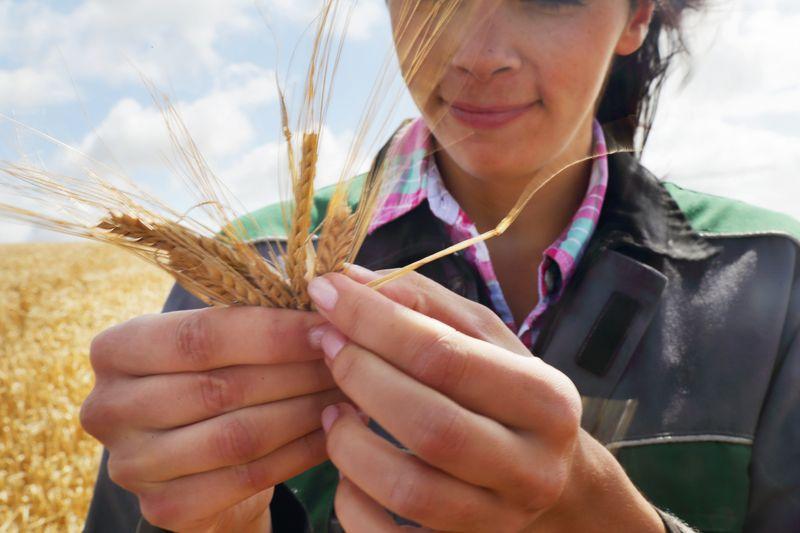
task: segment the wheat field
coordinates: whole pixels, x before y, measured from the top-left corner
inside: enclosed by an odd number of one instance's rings
[[[81,403],[91,389],[93,380],[88,357],[91,338],[105,328],[140,314],[159,311],[173,280],[165,273],[124,251],[93,243],[38,244],[0,245],[0,531],[37,530],[80,531],[90,501],[100,450],[99,444],[81,429],[78,414]]]

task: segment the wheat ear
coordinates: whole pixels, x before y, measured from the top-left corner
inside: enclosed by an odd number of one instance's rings
[[[270,301],[258,290],[228,265],[211,256],[198,256],[189,249],[177,247],[170,254],[170,265],[175,271],[191,277],[194,281],[201,284],[209,290],[227,297],[226,305],[241,305],[270,307]]]
[[[317,248],[317,259],[315,267],[315,272],[317,276],[330,272],[338,272],[342,270],[347,259],[355,237],[356,216],[351,211],[346,202],[341,202],[331,206],[325,220]]]
[[[318,135],[314,133],[306,133],[303,137],[301,165],[298,179],[293,185],[295,203],[290,232],[288,240],[285,261],[286,272],[295,298],[296,308],[301,309],[310,309],[310,300],[307,290],[308,281],[306,277],[308,254],[307,244],[311,227],[311,213],[313,201],[318,145]]]
[[[270,307],[286,308],[291,307],[293,299],[290,288],[277,270],[264,260],[255,251],[248,249],[246,244],[240,243],[234,243],[234,248],[215,239],[192,233],[189,236],[201,249],[211,256],[230,266],[263,294],[270,303]]]
[[[106,230],[135,244],[167,252],[171,252],[176,246],[172,240],[167,237],[164,233],[144,223],[141,219],[127,214],[112,213],[97,225],[97,229]]]
[[[270,306],[285,306],[290,299],[288,289],[277,274],[270,277],[265,290],[261,289],[259,281],[270,267],[263,261],[255,261],[241,251],[233,249],[218,240],[198,234],[173,222],[159,223],[147,223],[132,215],[112,213],[96,227],[116,235],[130,243],[157,251],[167,252],[169,259],[169,270],[193,279],[194,294],[198,295],[197,285],[207,288],[207,293],[201,290],[204,301],[209,299],[228,305],[240,304]]]

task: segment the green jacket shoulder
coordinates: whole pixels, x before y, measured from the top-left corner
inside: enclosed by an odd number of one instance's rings
[[[661,182],[684,213],[694,229],[699,232],[718,235],[728,235],[762,233],[775,233],[788,235],[800,243],[800,221],[788,215],[729,198],[687,189],[671,182]],[[286,237],[288,215],[291,211],[292,202],[281,202],[266,206],[238,218],[233,225],[241,224],[246,241],[257,241],[267,239],[281,239]],[[312,213],[312,227],[317,227],[322,221],[335,186],[329,186],[320,189],[315,195]],[[349,188],[349,202],[352,209],[357,206],[366,175],[362,174],[354,178]]]
[[[730,235],[764,233],[784,234],[792,238],[800,244],[800,222],[789,215],[758,207],[742,201],[687,189],[666,181],[663,184],[688,219],[692,227],[698,232],[715,235]]]

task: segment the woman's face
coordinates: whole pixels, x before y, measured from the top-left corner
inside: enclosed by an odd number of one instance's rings
[[[613,56],[634,53],[644,40],[653,8],[651,0],[643,0],[634,4],[627,0],[388,0],[396,45],[404,76],[414,99],[439,144],[459,167],[474,176],[489,179],[522,177],[560,161],[586,156],[596,104]],[[420,51],[427,47],[431,50],[420,63]],[[439,31],[432,29],[444,18],[445,23]],[[436,39],[426,38],[433,32]],[[414,6],[413,16],[408,9]]]

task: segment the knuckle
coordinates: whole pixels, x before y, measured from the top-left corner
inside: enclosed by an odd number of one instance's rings
[[[124,488],[129,489],[133,488],[136,482],[136,470],[133,466],[131,461],[120,457],[118,454],[109,454],[107,465],[109,478],[116,484]]]
[[[524,532],[532,530],[530,525],[538,514],[516,508],[506,508],[501,520],[503,524],[502,529],[504,531]],[[495,522],[488,524],[482,529],[485,531],[496,531],[498,526]]]
[[[224,423],[215,434],[215,445],[220,457],[229,464],[240,464],[248,462],[257,456],[258,448],[259,444],[254,432],[248,425],[239,418],[234,418]]]
[[[496,314],[486,307],[478,303],[470,302],[472,309],[472,314],[474,318],[475,326],[478,332],[483,334],[485,338],[489,338],[498,334],[507,332],[508,328]]]
[[[464,525],[476,531],[498,531],[496,521],[496,517],[491,519],[492,523],[492,527],[488,528],[486,526],[485,508],[475,499],[471,498],[464,498],[454,502],[453,509],[449,512],[455,524]]]
[[[415,469],[408,469],[397,476],[393,482],[388,497],[389,508],[399,515],[420,521],[431,515],[436,503],[425,484],[420,482],[420,473]]]
[[[577,437],[580,428],[582,413],[582,405],[579,394],[573,383],[565,376],[554,383],[554,399],[550,413],[549,433],[555,442],[570,443]]]
[[[463,416],[459,408],[451,407],[446,409],[424,411],[418,418],[416,438],[413,444],[413,449],[419,455],[434,463],[450,460],[462,450],[465,444],[467,437],[466,427]]]
[[[374,310],[367,299],[361,298],[348,298],[347,309],[348,312],[343,314],[346,322],[345,325],[347,331],[350,332],[349,337],[354,338],[362,338],[363,330],[367,325],[371,323],[370,317],[374,315]]]
[[[344,459],[347,448],[347,440],[341,431],[341,425],[337,424],[334,424],[326,435],[325,441],[326,453],[335,463]]]
[[[528,463],[519,465],[520,469],[515,471],[509,478],[516,482],[515,485],[521,489],[519,492],[524,495],[525,502],[529,500],[529,495],[535,494],[538,495],[540,489],[543,485],[543,471],[539,464],[533,464]]]
[[[213,351],[213,337],[209,313],[204,310],[186,314],[178,323],[175,334],[176,349],[178,357],[186,361],[194,367],[205,368],[211,360]]]
[[[430,303],[428,297],[428,292],[430,280],[417,272],[413,272],[406,275],[408,286],[405,287],[406,299],[408,302],[407,306],[421,314],[426,315],[430,314]]]
[[[419,343],[411,362],[411,374],[426,384],[438,390],[458,388],[467,370],[468,360],[457,347],[454,341],[454,330],[448,328],[445,332],[430,336]]]
[[[560,500],[566,485],[569,472],[569,466],[562,461],[557,461],[547,469],[541,471],[535,475],[535,491],[530,494],[536,495],[529,502],[526,510],[531,511],[535,511],[552,507]]]
[[[208,413],[214,415],[226,412],[240,406],[242,391],[234,382],[233,375],[227,370],[224,369],[215,371],[198,374],[198,382],[199,394],[202,404]]]
[[[170,530],[177,530],[181,529],[179,511],[176,504],[172,498],[164,494],[152,494],[148,493],[139,495],[140,512],[147,521],[154,526]]]
[[[112,351],[111,349],[115,343],[113,336],[113,332],[114,328],[109,328],[94,336],[90,344],[90,351],[89,356],[91,365],[95,373],[109,366],[110,355]]]
[[[270,469],[261,462],[254,462],[252,463],[242,464],[234,467],[234,472],[236,479],[238,485],[247,491],[252,492],[260,491],[273,486],[276,482]]]
[[[307,466],[309,468],[319,463],[325,455],[325,447],[324,440],[320,439],[315,433],[311,433],[301,437],[302,447],[302,451],[300,459],[300,463]]]
[[[86,432],[94,436],[97,428],[97,411],[95,406],[96,400],[96,395],[93,390],[87,397],[82,404],[79,413],[79,420],[81,425]]]
[[[363,359],[356,350],[350,350],[346,345],[336,357],[335,364],[332,365],[331,372],[333,373],[336,382],[342,391],[350,390],[350,384],[358,382],[358,375],[361,371]]]
[[[80,408],[79,417],[81,425],[87,433],[102,441],[104,436],[109,428],[117,419],[115,410],[101,393],[95,388],[84,401]]]
[[[277,309],[256,307],[243,309],[237,309],[237,311],[243,311],[250,314],[254,319],[257,329],[255,333],[258,337],[259,344],[270,349],[274,349],[277,340],[285,339],[289,335],[296,333],[296,321],[303,316],[284,313]]]

